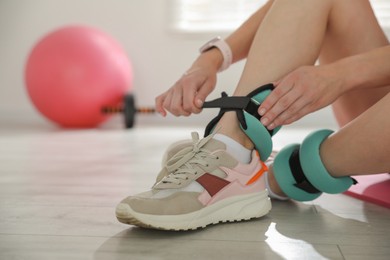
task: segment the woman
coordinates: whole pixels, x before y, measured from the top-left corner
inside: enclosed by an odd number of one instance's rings
[[[207,96],[215,89],[217,72],[227,68],[230,64],[246,58],[244,69],[233,96],[245,96],[260,86],[273,82],[275,87],[258,108],[262,124],[270,130],[283,125],[292,123],[304,116],[330,104],[341,129],[323,141],[320,147],[321,160],[330,176],[337,177],[388,172],[390,168],[390,137],[388,133],[390,118],[387,114],[390,109],[390,49],[389,44],[375,17],[368,1],[364,0],[325,0],[321,1],[301,0],[270,0],[227,38],[210,43],[212,48],[206,47],[185,74],[170,88],[156,99],[156,108],[164,116],[169,112],[176,116],[186,116],[200,112]],[[256,190],[252,185],[259,183],[257,189],[263,189],[267,183],[270,196],[283,199],[285,195],[275,179],[272,166],[266,175],[252,173],[253,169],[266,171],[266,167],[254,152],[254,140],[244,132],[235,112],[223,113],[215,128],[218,132],[199,141],[195,138],[193,148],[187,149],[183,145],[172,149],[178,152],[159,175],[158,181],[149,195],[132,196],[124,200],[117,208],[117,217],[121,222],[162,229],[191,229],[222,221],[231,221],[259,217],[267,213],[270,208],[263,197],[252,204],[250,194]],[[245,215],[231,215],[233,201],[239,201],[237,208],[250,204],[250,212]],[[243,179],[242,173],[256,179],[244,188],[233,187],[233,183]],[[208,210],[212,212],[212,217],[200,220],[194,225],[191,216]],[[166,214],[178,217],[179,225],[162,222]],[[214,157],[230,157],[230,162],[214,163]],[[220,168],[227,169],[224,173],[214,173]],[[218,150],[224,150],[223,154],[215,156]],[[209,169],[205,165],[214,165],[214,169]],[[320,66],[313,66],[318,59]],[[256,167],[255,161],[260,161]],[[257,194],[257,199],[263,195]],[[213,208],[217,203],[219,208]]]

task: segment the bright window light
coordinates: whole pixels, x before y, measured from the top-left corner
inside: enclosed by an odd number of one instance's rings
[[[236,28],[268,0],[170,0],[173,21],[172,25],[174,30],[189,33],[227,32],[232,31]],[[374,11],[382,27],[390,31],[390,0],[371,0]]]

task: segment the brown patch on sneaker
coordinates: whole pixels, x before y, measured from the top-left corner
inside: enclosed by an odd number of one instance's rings
[[[217,176],[207,173],[204,174],[196,180],[196,181],[204,187],[210,195],[211,197],[213,196],[230,183],[230,182]]]

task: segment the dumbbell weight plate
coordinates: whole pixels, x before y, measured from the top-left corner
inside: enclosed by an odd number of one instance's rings
[[[131,128],[134,126],[136,110],[135,105],[135,100],[133,95],[129,94],[124,96],[124,103],[123,101],[124,106],[123,109],[124,113],[125,127],[127,128]]]

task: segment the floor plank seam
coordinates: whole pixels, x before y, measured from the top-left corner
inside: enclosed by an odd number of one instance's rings
[[[340,246],[341,245],[337,245],[337,247],[343,259],[343,260],[347,260],[346,259],[344,255]]]

